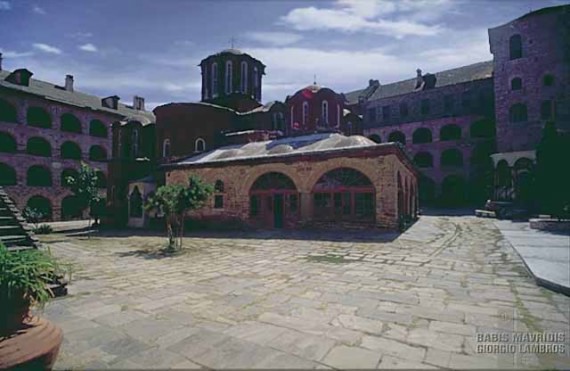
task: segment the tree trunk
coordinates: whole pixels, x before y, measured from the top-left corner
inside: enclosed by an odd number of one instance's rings
[[[166,219],[167,228],[168,244],[169,249],[174,248],[175,246],[174,235],[172,227],[172,217],[170,216],[168,216],[164,219]]]
[[[183,240],[184,232],[184,224],[185,218],[183,213],[181,216],[180,232],[179,241],[179,248],[182,249]]]

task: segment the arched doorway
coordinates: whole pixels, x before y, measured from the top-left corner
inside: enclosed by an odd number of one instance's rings
[[[442,183],[441,200],[442,204],[446,206],[459,206],[465,204],[465,191],[466,183],[463,177],[456,175],[450,175],[445,178]]]
[[[419,180],[419,200],[424,203],[429,204],[434,201],[435,195],[435,182],[430,178],[424,175],[422,175]]]
[[[257,226],[272,228],[280,228],[294,225],[298,218],[299,210],[299,197],[297,188],[291,178],[279,172],[268,172],[257,178],[251,187],[249,192],[250,202],[250,218]]]
[[[533,170],[534,166],[532,160],[525,158],[519,158],[514,165],[514,184],[515,200],[519,205],[530,206],[533,198]]]
[[[353,223],[373,223],[375,220],[375,188],[370,179],[359,171],[351,168],[337,168],[326,173],[320,177],[313,187],[312,191],[313,195],[314,214],[313,216],[315,221],[345,221]]]
[[[82,219],[82,212],[83,208],[80,201],[74,196],[67,196],[62,200],[61,207],[61,219],[63,220]]]
[[[30,208],[38,211],[42,215],[41,220],[51,220],[52,216],[52,208],[50,200],[40,195],[36,195],[29,198],[26,206]]]

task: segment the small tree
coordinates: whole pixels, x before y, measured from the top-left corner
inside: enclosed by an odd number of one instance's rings
[[[181,249],[184,230],[185,217],[188,211],[195,210],[202,208],[215,189],[213,185],[205,183],[197,176],[193,175],[189,177],[189,185],[185,186],[180,184],[171,184],[159,187],[154,195],[152,195],[147,201],[144,208],[148,211],[153,210],[159,210],[164,213],[169,244],[169,248],[173,249],[177,247]]]
[[[91,209],[100,201],[99,190],[97,186],[97,176],[96,169],[91,167],[85,163],[82,162],[77,176],[70,176],[66,178],[66,180],[76,198],[78,206],[83,212],[87,208]],[[90,209],[88,221],[88,227],[91,228],[91,215],[93,214]]]

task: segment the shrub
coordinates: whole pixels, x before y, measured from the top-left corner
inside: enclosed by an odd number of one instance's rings
[[[53,232],[53,228],[49,225],[47,224],[43,224],[38,227],[34,228],[33,231],[36,234],[50,234]]]
[[[28,307],[33,306],[41,309],[53,295],[48,285],[57,269],[55,260],[45,252],[35,249],[16,251],[10,251],[0,242],[0,333],[16,328],[19,324],[28,314]]]

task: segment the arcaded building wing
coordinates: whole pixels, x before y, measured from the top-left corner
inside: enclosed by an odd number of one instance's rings
[[[114,155],[112,125],[129,117],[138,120],[154,122],[154,115],[144,110],[144,98],[135,96],[131,107],[123,104],[116,95],[103,98],[78,92],[74,87],[74,77],[68,74],[62,81],[62,85],[57,85],[32,78],[33,73],[25,68],[5,72],[0,68],[0,183],[20,210],[28,206],[41,212],[46,220],[65,220],[83,217],[82,210],[72,195],[66,180],[71,176],[76,175],[82,161],[97,169],[98,183],[104,202],[110,201],[107,197],[107,189],[110,183],[109,162]]]

